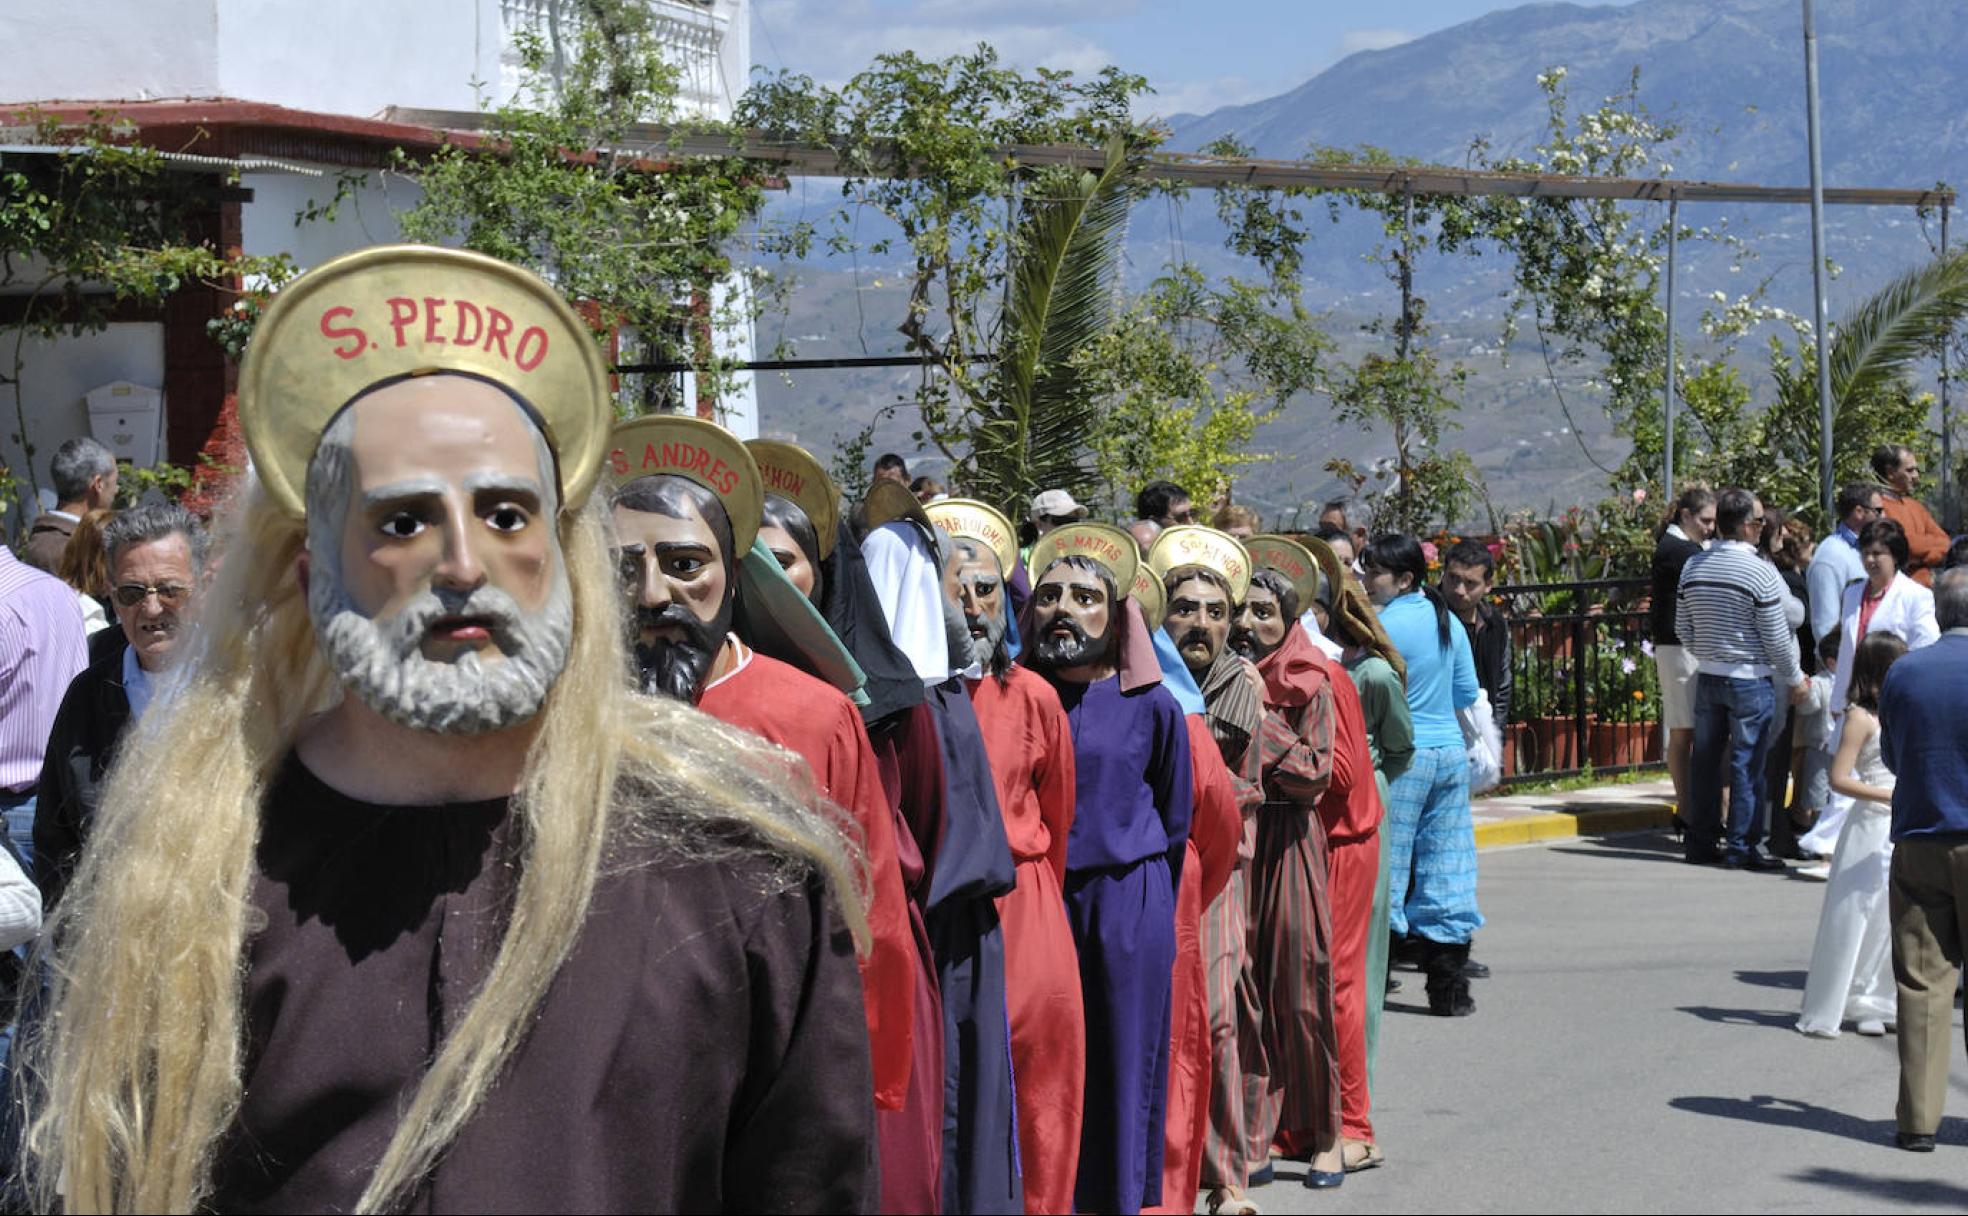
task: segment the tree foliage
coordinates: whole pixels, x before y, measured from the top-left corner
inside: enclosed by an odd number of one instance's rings
[[[15,117],[32,128],[31,142],[48,146],[54,155],[11,157],[0,171],[0,291],[21,302],[21,309],[0,332],[7,354],[0,382],[12,396],[13,439],[30,458],[27,469],[12,470],[0,464],[0,516],[25,492],[30,498],[40,490],[31,462],[38,445],[23,402],[21,381],[28,341],[102,332],[119,305],[160,306],[173,292],[197,284],[234,291],[243,277],[275,283],[292,275],[289,258],[232,255],[217,245],[212,225],[218,181],[210,174],[173,170],[156,150],[131,144],[131,130],[100,110],[81,123],[65,123],[31,110]]]
[[[1054,168],[1040,173],[1020,201],[1023,217],[1016,233],[1000,359],[986,382],[991,390],[972,402],[971,448],[958,476],[973,495],[1002,504],[1014,504],[1052,486],[1085,493],[1092,476],[1083,448],[1098,412],[1085,365],[1077,356],[1109,330],[1118,237],[1135,193],[1138,166],[1120,137],[1109,142],[1105,164],[1099,173]]]
[[[632,126],[663,122],[679,132],[689,125],[677,102],[677,70],[666,61],[648,6],[623,0],[582,0],[566,37],[552,42],[530,30],[515,34],[525,80],[519,95],[488,111],[491,123],[480,141],[449,143],[423,162],[399,152],[395,167],[418,182],[424,196],[398,219],[407,240],[458,244],[538,271],[570,299],[593,306],[590,318],[602,332],[624,327],[631,332],[624,352],[643,361],[691,363],[711,391],[726,382],[726,369],[711,346],[712,329],[749,320],[749,293],[717,288],[732,273],[731,246],[763,202],[762,174],[736,156],[663,159],[660,151],[632,145]],[[680,404],[657,396],[621,403],[627,413]]]
[[[781,235],[780,248],[796,253],[818,239],[836,253],[904,254],[911,290],[897,328],[924,366],[909,406],[920,423],[915,439],[949,459],[956,484],[1022,514],[1021,497],[1052,486],[1124,500],[1148,479],[1173,475],[1203,498],[1226,490],[1266,412],[1308,385],[1324,337],[1296,300],[1296,273],[1273,275],[1265,285],[1207,278],[1192,265],[1171,264],[1145,294],[1129,297],[1110,271],[1123,232],[1128,205],[1165,187],[1145,184],[1133,162],[1161,138],[1130,119],[1131,102],[1146,88],[1143,79],[1111,68],[1086,79],[1043,69],[1026,75],[1005,66],[989,46],[934,62],[907,53],[883,56],[837,91],[789,74],[764,79],[740,102],[738,122],[776,136],[833,145],[845,170],[842,207],[818,226]],[[1107,148],[1101,173],[1024,164],[1014,149],[1042,143]],[[1083,289],[1066,309],[1054,266],[1071,245],[1077,238]],[[878,213],[893,233],[864,241],[857,235],[862,211]]]

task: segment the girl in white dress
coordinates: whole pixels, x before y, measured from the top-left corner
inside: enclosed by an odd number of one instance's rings
[[[1811,1037],[1837,1038],[1842,1022],[1850,1018],[1859,1034],[1882,1035],[1896,1018],[1896,993],[1891,961],[1888,881],[1892,849],[1890,835],[1893,776],[1881,760],[1876,702],[1889,667],[1909,649],[1898,635],[1882,631],[1865,635],[1842,670],[1849,673],[1849,694],[1841,737],[1830,771],[1831,788],[1853,800],[1834,851],[1797,1029]]]

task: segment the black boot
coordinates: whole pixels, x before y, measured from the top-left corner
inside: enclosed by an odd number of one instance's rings
[[[1475,1004],[1470,994],[1469,979],[1463,971],[1469,952],[1469,943],[1444,943],[1426,942],[1427,956],[1424,965],[1426,976],[1426,992],[1431,1013],[1437,1016],[1467,1016],[1475,1011]]]

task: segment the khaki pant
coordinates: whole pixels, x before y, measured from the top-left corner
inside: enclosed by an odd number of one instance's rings
[[[1968,842],[1923,840],[1913,836],[1897,843],[1891,865],[1890,898],[1894,971],[1898,996],[1898,1045],[1901,1067],[1896,1126],[1903,1133],[1933,1135],[1939,1127],[1947,1088],[1954,1000],[1968,927]]]

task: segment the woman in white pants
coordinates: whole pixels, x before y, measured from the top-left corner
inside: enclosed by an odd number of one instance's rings
[[[1811,1037],[1836,1038],[1845,1019],[1862,1035],[1881,1035],[1896,1018],[1896,990],[1892,968],[1888,884],[1892,848],[1890,838],[1893,775],[1884,765],[1880,751],[1877,699],[1888,669],[1909,647],[1896,633],[1869,633],[1839,670],[1850,688],[1844,726],[1829,776],[1832,788],[1852,799],[1833,857],[1797,1029]]]

